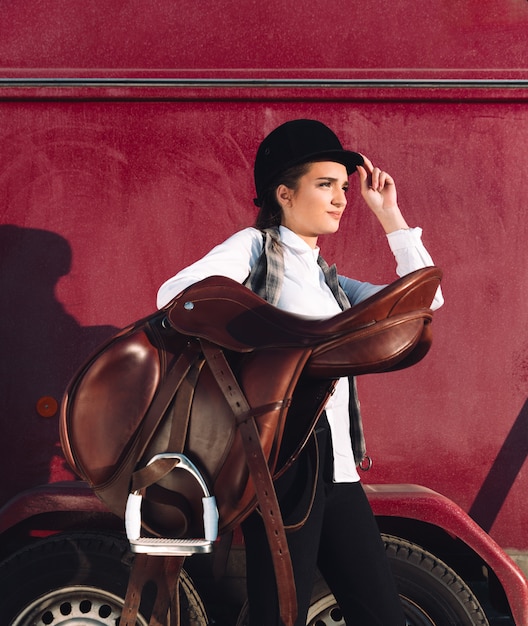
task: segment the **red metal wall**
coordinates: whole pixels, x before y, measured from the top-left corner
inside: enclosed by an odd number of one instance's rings
[[[307,0],[299,4],[276,0],[261,2],[256,0],[188,2],[165,0],[93,0],[87,4],[66,0],[18,0],[3,5],[3,19],[0,28],[0,61],[3,68],[10,69],[17,75],[26,70],[33,75],[36,69],[54,77],[59,70],[76,76],[82,70],[125,72],[167,73],[185,70],[204,74],[238,72],[269,76],[270,70],[286,75],[312,72],[349,74],[364,70],[379,77],[388,70],[435,73],[440,77],[452,72],[495,73],[499,78],[526,70],[526,28],[528,21],[526,0],[432,0],[419,4],[410,0],[351,2],[347,0]]]
[[[445,306],[434,318],[434,347],[423,363],[404,372],[366,377],[359,382],[373,469],[364,479],[370,482],[416,482],[437,490],[461,504],[504,547],[527,551],[528,341],[525,328],[528,291],[526,192],[528,111],[526,105],[528,2],[429,2],[418,10],[415,2],[373,3],[320,3],[309,0],[293,10],[289,4],[276,0],[265,4],[249,2],[203,4],[164,2],[126,2],[72,3],[16,2],[5,8],[0,33],[0,235],[1,344],[0,363],[2,476],[0,503],[24,488],[70,476],[62,460],[57,432],[57,415],[40,416],[36,405],[43,396],[59,399],[69,377],[91,349],[113,330],[152,311],[159,283],[235,230],[253,223],[251,167],[258,141],[278,123],[296,117],[316,117],[332,126],[347,145],[364,153],[396,177],[401,205],[410,224],[424,227],[424,241],[444,273]],[[321,242],[324,254],[346,274],[375,282],[391,281],[393,264],[379,226],[353,194],[339,234]],[[227,83],[201,84],[194,79],[227,79]],[[82,77],[110,81],[87,85]],[[72,81],[37,82],[45,77]]]

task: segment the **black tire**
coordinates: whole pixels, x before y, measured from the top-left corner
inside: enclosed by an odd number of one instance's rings
[[[26,547],[11,556],[0,564],[0,625],[5,626],[65,626],[82,623],[81,617],[93,626],[118,626],[129,577],[131,558],[127,542],[122,536],[99,533],[74,533],[54,536]],[[181,626],[206,626],[208,622],[203,604],[187,574],[183,570],[180,581]],[[149,613],[152,597],[143,599],[137,626],[147,626],[148,622],[142,615]]]
[[[413,626],[431,625],[440,626],[489,626],[489,622],[479,602],[469,587],[450,567],[430,553],[418,546],[405,540],[389,536],[383,537],[388,556],[409,623]]]
[[[466,583],[448,566],[433,555],[420,547],[402,539],[383,535],[386,550],[397,585],[407,621],[410,626],[490,626],[487,618],[478,601]],[[315,585],[307,620],[307,626],[344,626],[345,622],[334,597],[323,580],[319,579]],[[237,625],[243,626],[247,625],[247,604],[242,609]]]

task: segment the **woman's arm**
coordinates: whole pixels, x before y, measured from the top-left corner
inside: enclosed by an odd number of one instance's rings
[[[367,157],[363,156],[364,160],[364,166],[357,166],[360,182],[360,188],[361,194],[368,206],[377,218],[386,234],[397,264],[396,273],[401,277],[415,270],[434,265],[433,260],[423,244],[421,238],[422,232],[421,228],[410,228],[403,216],[398,205],[396,186],[393,178],[387,173],[375,167]],[[431,305],[433,310],[440,308],[444,301],[440,286]]]
[[[386,236],[396,261],[396,273],[400,278],[418,269],[433,266],[434,262],[423,244],[421,239],[422,229],[418,227],[393,231]],[[351,279],[343,276],[339,276],[339,281],[353,306],[379,291],[384,285],[376,285]],[[439,286],[431,305],[432,311],[440,308],[444,302],[442,291]]]

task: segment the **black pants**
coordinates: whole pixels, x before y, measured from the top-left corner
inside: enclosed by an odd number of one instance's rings
[[[316,434],[318,442],[320,463],[314,468],[314,457],[304,452],[299,459],[275,484],[285,524],[296,525],[306,513],[313,491],[314,472],[317,472],[315,496],[309,517],[303,526],[287,534],[297,590],[298,616],[295,626],[305,626],[317,567],[338,601],[347,626],[404,626],[405,620],[377,525],[361,483],[333,483],[331,479],[332,460],[328,423],[323,413]],[[248,595],[250,611],[249,626],[281,626],[273,565],[262,520],[257,510],[242,525],[246,546]]]

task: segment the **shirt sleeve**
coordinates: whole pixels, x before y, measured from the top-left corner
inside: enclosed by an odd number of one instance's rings
[[[339,281],[340,285],[347,296],[352,306],[356,305],[381,290],[386,285],[376,285],[366,282],[360,281],[339,275]]]
[[[197,282],[211,276],[224,276],[241,283],[248,277],[251,268],[258,258],[262,250],[262,237],[261,232],[253,228],[247,228],[236,233],[220,244],[215,247],[201,259],[183,269],[174,276],[163,283],[157,294],[157,308],[163,307],[184,289]]]
[[[421,268],[433,266],[434,262],[422,242],[422,228],[414,228],[397,230],[387,235],[390,248],[394,255],[396,262],[396,274],[401,277]],[[375,285],[339,276],[339,282],[347,295],[352,305],[356,304],[373,295],[385,286],[383,285]],[[442,291],[439,286],[432,303],[431,308],[435,310],[441,307],[444,302]]]

